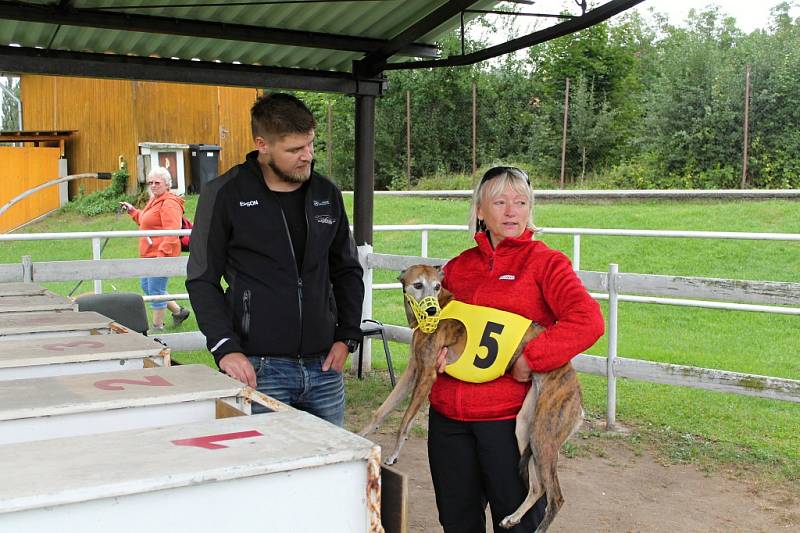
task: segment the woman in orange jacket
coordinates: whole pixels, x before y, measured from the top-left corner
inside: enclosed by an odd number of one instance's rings
[[[180,229],[184,208],[184,200],[170,192],[171,177],[168,170],[162,167],[156,167],[148,175],[147,179],[150,195],[150,199],[141,211],[128,202],[122,202],[121,206],[138,225],[140,230],[157,230]],[[139,252],[141,258],[179,256],[181,252],[179,236],[148,236],[140,238]],[[164,331],[164,311],[167,307],[171,311],[174,325],[178,326],[188,318],[190,312],[173,301],[151,301],[153,329],[157,331]],[[147,295],[167,295],[167,277],[145,277],[140,279],[143,292]]]

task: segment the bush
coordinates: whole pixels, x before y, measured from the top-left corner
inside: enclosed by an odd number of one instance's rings
[[[133,203],[137,203],[137,196],[125,194],[129,175],[126,167],[122,168],[113,174],[111,186],[99,191],[86,195],[81,191],[78,196],[63,207],[61,211],[68,212],[75,212],[87,216],[94,216],[105,213],[114,213],[119,207],[119,203],[125,201]]]

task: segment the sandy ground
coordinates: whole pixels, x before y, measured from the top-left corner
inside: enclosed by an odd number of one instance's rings
[[[706,474],[693,465],[662,465],[649,451],[635,453],[623,443],[603,439],[599,444],[605,451],[598,456],[568,458],[562,457],[559,464],[560,477],[565,503],[550,529],[554,533],[577,532],[779,532],[787,531],[800,532],[800,496],[789,488],[759,485],[754,482],[738,480],[723,473]],[[424,439],[412,437],[405,445],[396,468],[409,476],[409,532],[416,533],[441,531],[437,518],[432,486],[428,469],[426,443]],[[392,447],[393,437],[387,433],[370,436],[386,450]]]

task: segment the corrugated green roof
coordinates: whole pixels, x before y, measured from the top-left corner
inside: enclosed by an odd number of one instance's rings
[[[77,25],[83,10],[106,13],[111,17],[121,14],[172,18],[182,20],[248,26],[259,30],[268,28],[314,32],[348,38],[369,38],[381,41],[392,39],[448,2],[424,0],[320,1],[307,0],[284,4],[238,0],[229,3],[198,0],[74,0],[65,15],[74,15],[75,25],[46,23],[36,21],[0,19],[0,46],[12,44],[63,51],[88,52],[220,62],[349,72],[353,61],[365,57],[363,52],[278,44],[199,36],[168,35],[158,32],[127,31],[116,28],[89,27]],[[459,16],[453,16],[414,42],[432,44],[436,38],[460,24]],[[13,6],[18,8],[43,7],[40,18],[46,18],[58,3],[41,0],[26,0],[22,2],[0,2],[0,7]],[[488,9],[500,2],[487,1],[469,3],[471,8]]]

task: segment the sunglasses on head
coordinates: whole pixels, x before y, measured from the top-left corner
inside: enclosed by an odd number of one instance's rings
[[[506,173],[514,175],[525,180],[529,187],[532,185],[527,174],[522,170],[516,167],[504,166],[498,166],[488,169],[480,180],[479,187],[483,185],[487,181]]]

